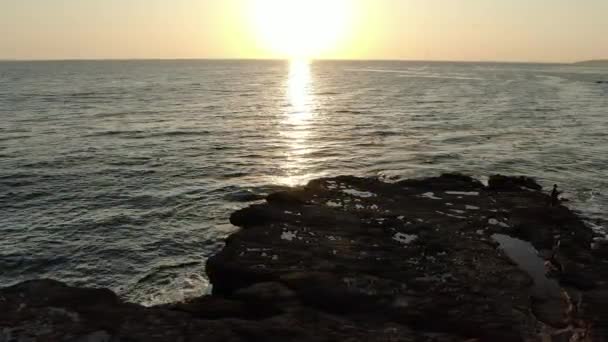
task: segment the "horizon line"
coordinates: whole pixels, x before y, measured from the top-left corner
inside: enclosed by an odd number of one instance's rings
[[[96,58],[31,58],[33,59],[25,58],[4,59],[0,58],[0,62],[98,62],[110,62],[114,61],[118,62],[141,61],[276,61],[282,61],[287,62],[294,58],[238,58],[190,57],[160,58],[148,57],[142,58]],[[381,58],[376,59],[336,58],[311,58],[310,61],[327,62],[335,61],[338,62],[418,62],[444,63],[489,63],[512,64],[548,64],[567,65],[598,60],[600,59],[592,59],[569,62],[545,61],[531,61],[517,60],[513,61],[495,60],[461,60],[439,59],[393,59],[389,58],[385,59]]]

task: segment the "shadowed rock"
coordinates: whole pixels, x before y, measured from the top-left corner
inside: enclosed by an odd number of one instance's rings
[[[542,190],[542,186],[541,186],[532,178],[523,176],[517,177],[511,177],[500,175],[494,175],[489,178],[489,190],[500,191],[517,191],[523,189],[528,189],[540,191]]]

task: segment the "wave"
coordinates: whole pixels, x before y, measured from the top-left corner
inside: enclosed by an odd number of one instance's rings
[[[18,275],[40,274],[58,265],[62,265],[71,259],[67,256],[52,256],[47,257],[27,255],[15,253],[9,254],[0,254],[0,269],[7,273],[13,271],[18,273]]]
[[[151,137],[158,137],[167,136],[171,137],[180,136],[196,136],[209,135],[211,132],[205,130],[203,131],[183,131],[177,130],[179,131],[172,131],[164,132],[149,134],[146,136]]]
[[[365,112],[356,110],[337,110],[336,113],[341,114],[365,114]]]
[[[108,131],[96,132],[85,135],[85,137],[97,137],[114,136],[118,136],[127,135],[125,136],[140,134],[145,133],[145,131],[137,130],[110,130]]]
[[[440,100],[417,100],[413,102],[416,104],[437,104],[448,103],[448,101]]]
[[[18,136],[10,136],[0,137],[0,141],[5,141],[18,140],[31,138],[34,136],[30,135],[20,135]]]
[[[98,97],[102,95],[110,95],[96,92],[76,92],[74,93],[67,94],[67,97],[80,98],[85,98]]]
[[[202,261],[188,261],[185,262],[173,264],[157,265],[154,269],[149,271],[142,277],[135,282],[138,284],[144,283],[149,281],[155,277],[162,276],[160,273],[172,270],[202,265]]]
[[[190,136],[202,136],[210,134],[211,132],[206,130],[196,131],[189,131],[181,130],[162,132],[153,132],[138,130],[111,130],[109,131],[105,131],[92,133],[84,136],[89,137],[121,136],[127,138],[137,139],[148,138],[167,137]]]
[[[315,96],[325,96],[340,95],[340,93],[336,92],[326,91],[328,92],[319,92],[312,94]]]

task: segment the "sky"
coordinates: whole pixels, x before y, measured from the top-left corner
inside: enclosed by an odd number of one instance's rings
[[[592,59],[608,58],[608,0],[71,0],[0,0],[0,59],[64,59],[280,58],[381,59],[477,61],[568,62]]]

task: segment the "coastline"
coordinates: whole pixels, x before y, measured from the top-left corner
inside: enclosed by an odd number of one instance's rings
[[[585,225],[580,217],[565,206],[551,207],[549,197],[532,178],[492,176],[487,186],[468,176],[447,174],[439,177],[387,183],[374,179],[347,176],[314,180],[306,186],[270,194],[264,204],[256,204],[232,214],[231,223],[242,228],[227,239],[225,247],[207,262],[207,272],[213,286],[213,294],[185,302],[148,308],[124,302],[109,290],[75,288],[50,280],[31,281],[0,290],[0,341],[16,339],[95,341],[169,341],[203,339],[207,341],[310,341],[341,340],[364,341],[522,341],[536,340],[604,341],[608,336],[608,283],[608,247]],[[553,270],[548,277],[539,264]]]

